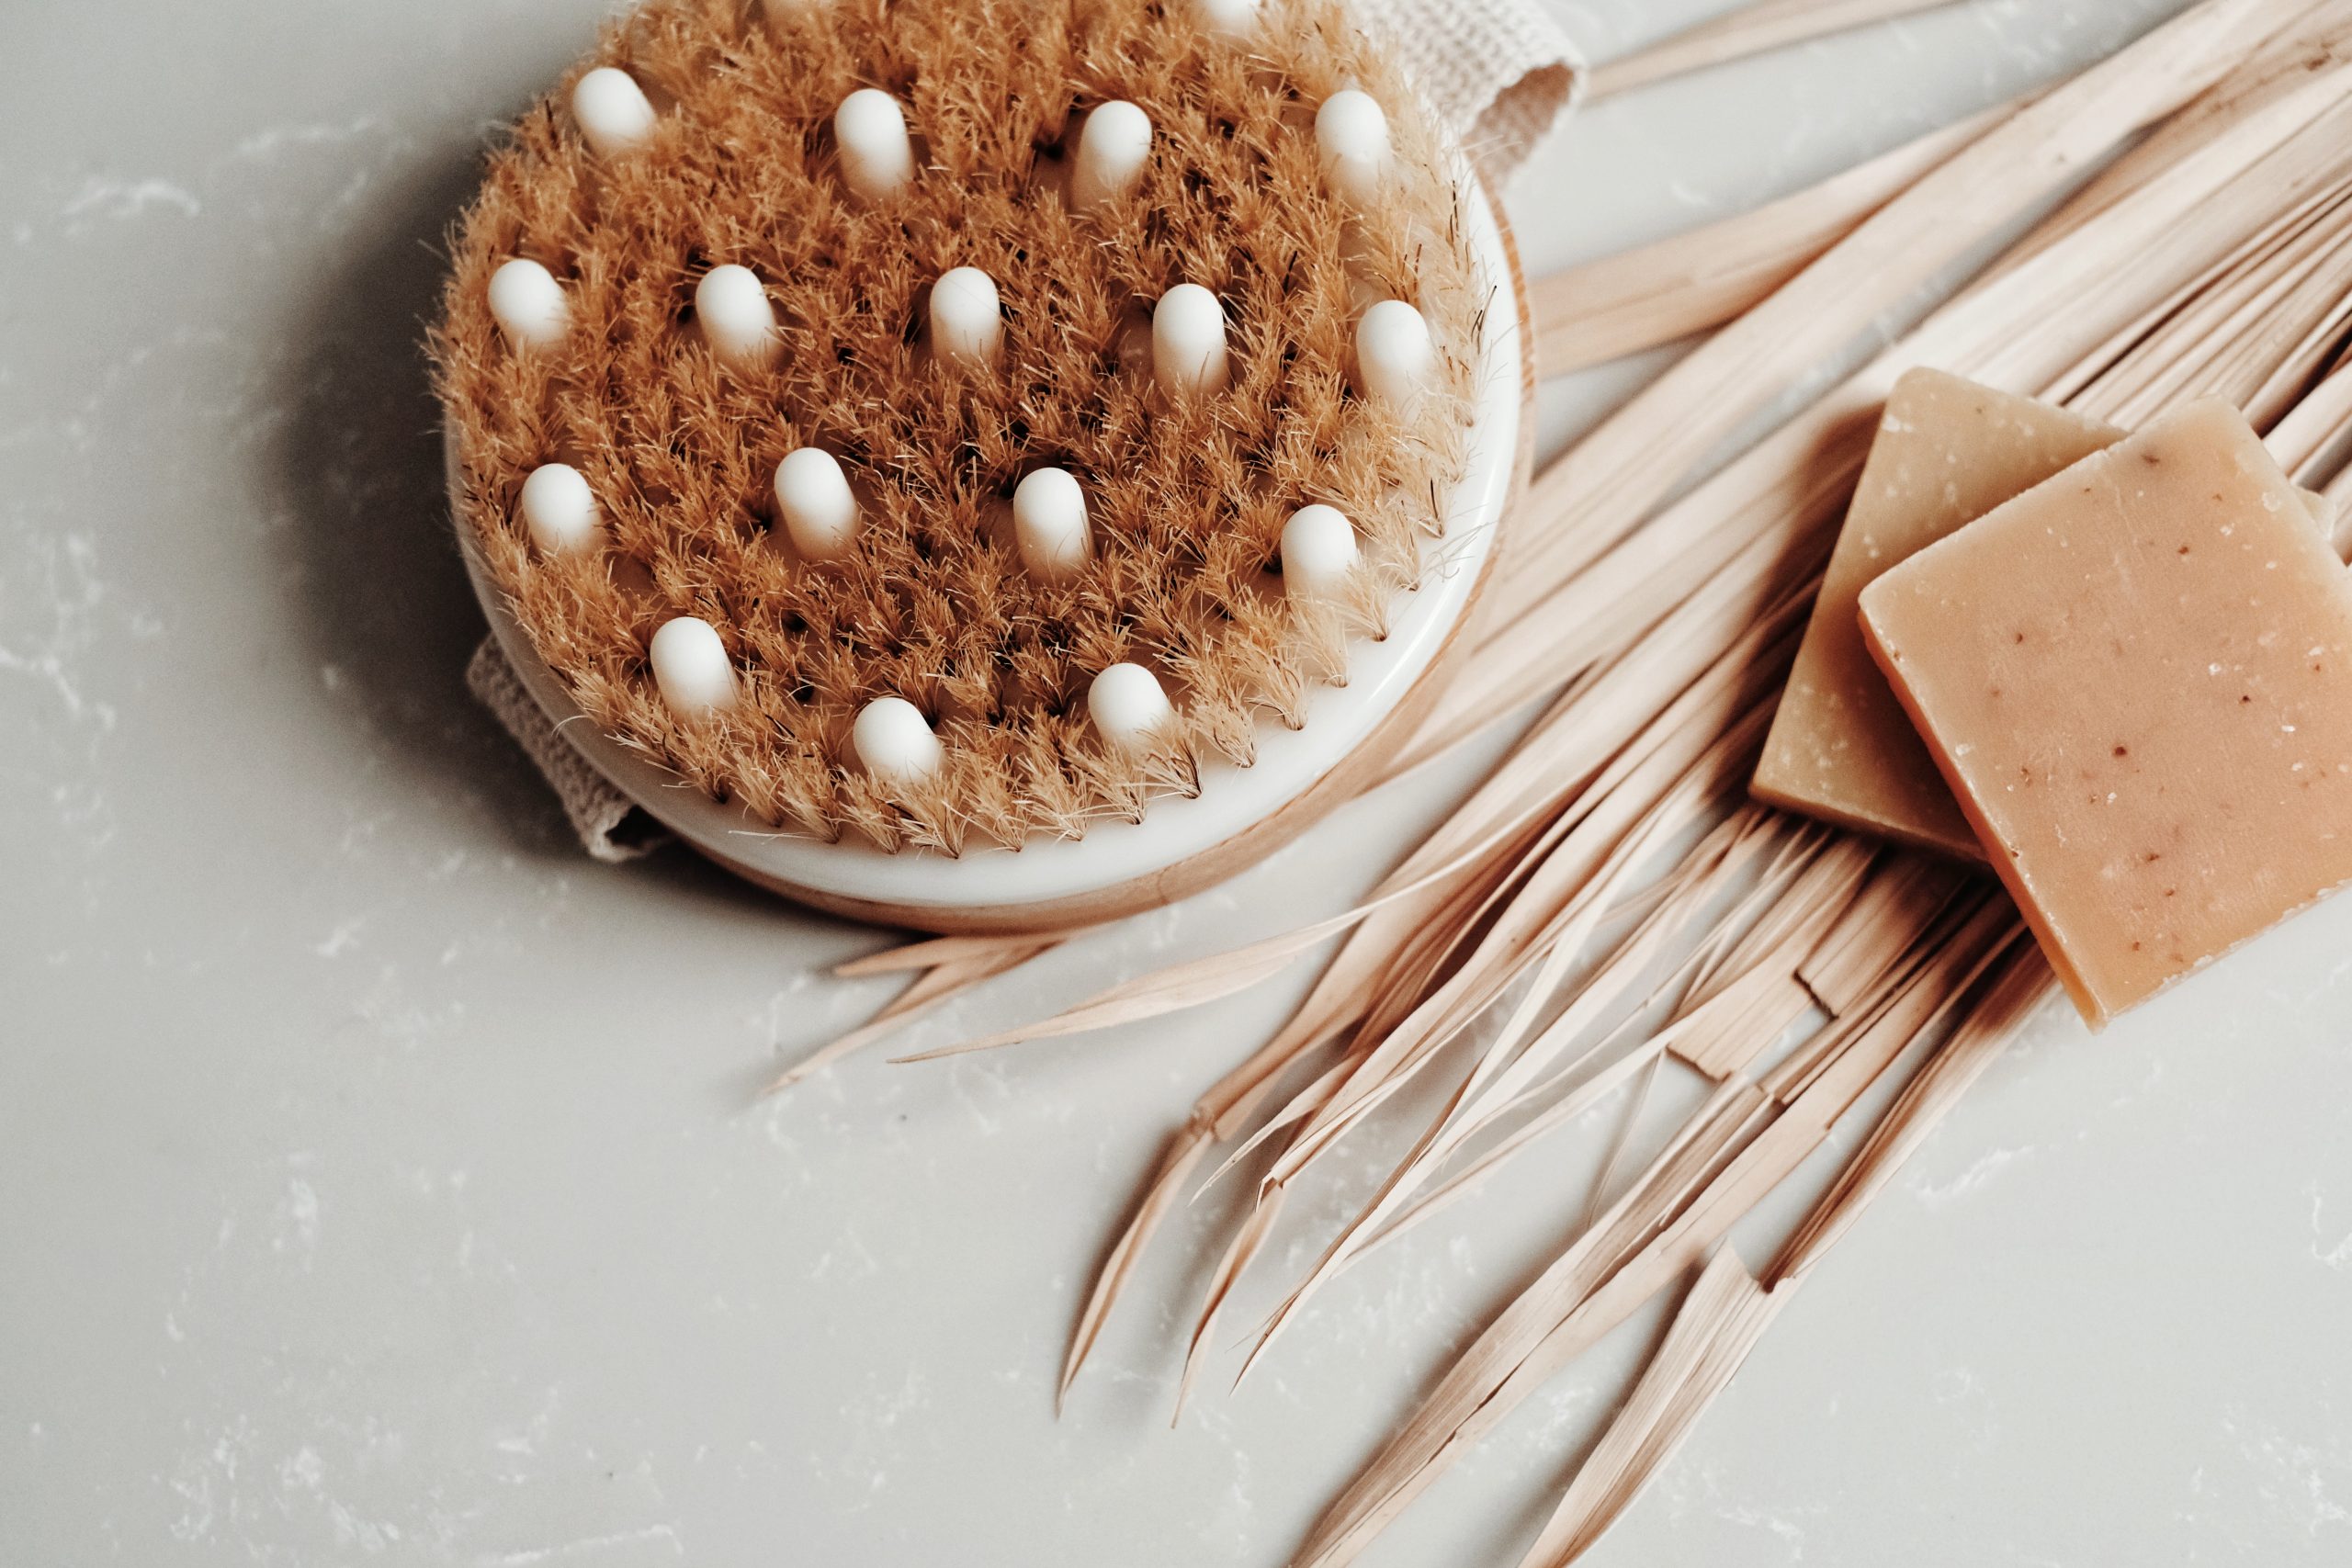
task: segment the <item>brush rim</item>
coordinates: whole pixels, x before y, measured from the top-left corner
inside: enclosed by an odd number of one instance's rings
[[[831,841],[777,830],[736,803],[718,801],[599,728],[571,701],[514,616],[468,525],[456,528],[469,577],[503,653],[557,732],[605,780],[696,852],[765,889],[823,909],[876,922],[944,932],[1062,929],[1161,906],[1235,874],[1307,828],[1369,778],[1437,697],[1472,605],[1491,572],[1503,520],[1522,481],[1533,408],[1524,284],[1500,206],[1473,170],[1459,177],[1471,248],[1492,294],[1480,334],[1476,413],[1468,433],[1463,477],[1448,492],[1445,535],[1422,546],[1423,585],[1400,596],[1386,639],[1351,641],[1348,685],[1319,687],[1311,697],[1309,724],[1294,732],[1265,714],[1256,723],[1257,760],[1250,767],[1204,760],[1198,795],[1157,797],[1140,820],[1098,822],[1081,838],[975,847],[956,857],[922,847],[889,851],[848,836]],[[444,423],[445,461],[454,514],[465,517],[458,436]]]

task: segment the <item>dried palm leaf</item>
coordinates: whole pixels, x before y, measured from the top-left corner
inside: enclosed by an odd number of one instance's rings
[[[1588,90],[1590,96],[1602,96],[1818,38],[1952,4],[1954,0],[1755,0],[1710,21],[1687,29],[1634,53],[1602,64],[1593,72]]]
[[[1546,376],[1556,376],[1660,345],[1723,324],[1760,302],[1874,212],[2015,109],[2007,103],[1924,135],[1803,190],[1739,215],[1642,247],[1552,274],[1531,284],[1528,297],[1537,362]]]

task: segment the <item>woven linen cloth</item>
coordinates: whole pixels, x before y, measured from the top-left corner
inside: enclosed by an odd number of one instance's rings
[[[1428,103],[1453,130],[1488,180],[1504,185],[1574,103],[1587,71],[1581,56],[1541,0],[1353,0],[1367,31],[1385,37]],[[529,694],[494,639],[485,638],[467,668],[468,687],[526,752],[560,799],[567,818],[588,853],[600,861],[621,862],[644,854],[667,840],[636,805],[592,767]]]

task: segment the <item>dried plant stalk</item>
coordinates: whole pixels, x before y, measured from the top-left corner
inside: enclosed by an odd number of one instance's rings
[[[2285,469],[2301,484],[2308,486],[2332,478],[2333,467],[2342,462],[2341,447],[2347,430],[2352,430],[2352,373],[2339,367],[2301,400],[2266,434],[2266,443]]]
[[[1535,1027],[1535,1005],[1556,989],[1560,973],[1582,951],[1583,940],[1664,835],[1699,817],[1745,782],[1770,712],[1767,706],[1753,708],[1618,836],[1611,853],[1589,867],[1571,862],[1575,893],[1547,916],[1532,938],[1519,939],[1512,931],[1514,908],[1474,956],[1406,1026],[1382,1039],[1339,1093],[1303,1127],[1266,1178],[1270,1185],[1292,1179],[1319,1153],[1430,1063],[1442,1044],[1500,996],[1499,980],[1532,968],[1535,977],[1522,1003],[1453,1097],[1447,1111],[1274,1313],[1242,1371],[1261,1359],[1321,1286],[1336,1276],[1409,1195],[1417,1174],[1432,1169],[1476,1128],[1480,1093],[1506,1100],[1547,1063],[1543,1038],[1528,1055],[1514,1049]],[[1544,916],[1552,897],[1543,897],[1530,916]]]
[[[2073,405],[2130,429],[2143,423],[2159,410],[2201,392],[2217,392],[2243,407],[2258,425],[2275,421],[2278,409],[2255,407],[2256,394],[2278,367],[2307,374],[2313,361],[2342,334],[2343,255],[2352,231],[2352,199],[2322,204],[2301,225],[2281,235],[2278,244],[2220,278],[2102,375]],[[2317,333],[2322,341],[2296,355],[2290,347]]]
[[[1939,166],[1870,218],[1803,274],[1654,381],[1537,479],[1526,499],[1513,572],[1505,573],[1493,614],[1503,626],[1528,609],[1539,568],[1566,571],[1589,561],[1625,536],[1695,463],[1748,417],[1987,231],[2057,189],[2136,131],[2177,109],[2226,75],[2304,8],[2290,0],[2205,0],[2118,54],[2045,95]]]
[[[1672,1455],[1807,1273],[2042,1003],[2056,995],[2056,986],[2037,949],[2020,940],[2010,946],[1966,1018],[1913,1078],[1783,1249],[1762,1284],[1747,1271],[1728,1247],[1719,1250],[1679,1311],[1668,1335],[1630,1396],[1573,1478],[1559,1506],[1521,1564],[1563,1568],[1600,1538]]]
[[[1880,208],[2015,109],[2004,104],[1914,140],[1789,197],[1650,245],[1557,272],[1532,283],[1528,295],[1538,363],[1546,376],[1556,376],[1663,344],[1720,325],[1761,301]]]
[[[957,998],[1060,944],[1058,937],[1022,941],[976,940],[969,948],[932,964],[868,1022],[804,1057],[774,1079],[763,1092],[776,1093],[884,1038]],[[878,964],[857,973],[890,972]],[[852,973],[853,965],[842,965],[841,973]]]
[[[1720,1393],[1795,1290],[1793,1280],[1768,1291],[1750,1274],[1732,1247],[1725,1245],[1710,1259],[1678,1313],[1669,1332],[1598,1445],[1579,1468],[1553,1516],[1521,1562],[1521,1568],[1565,1568],[1600,1539],[1687,1437],[1712,1399]]]
[[[1667,1027],[1676,1056],[1717,1081],[1741,1070],[1814,1005],[1813,994],[1798,979],[1798,969],[1852,901],[1879,851],[1875,842],[1842,833],[1832,838],[1824,852],[1756,926],[1728,953],[1719,976],[1680,1010]]]
[[[1766,1276],[1774,1285],[1800,1277],[1816,1263],[1997,1055],[2059,987],[2040,951],[2018,933],[1988,980],[1984,997],[1891,1107],[1781,1251]]]
[[[1758,1086],[1729,1079],[1668,1154],[1487,1331],[1325,1517],[1298,1554],[1300,1568],[1332,1568],[1351,1561],[1390,1519],[1523,1397],[1718,1243],[1733,1224],[1826,1140],[1830,1128],[1915,1040],[1941,1021],[2014,932],[2015,916],[1996,905],[1925,959],[1910,983],[1866,1028],[1851,1032],[1838,1056],[1783,1110]]]
[[[1901,933],[1920,929],[1951,899],[1968,875],[1960,867],[1919,852],[1895,852],[1883,860],[1870,883],[1798,968],[1798,978],[1833,1017],[1850,1010],[1870,983],[1894,958],[1889,941],[1899,952]]]
[[[1605,62],[1592,73],[1588,93],[1596,98],[1818,38],[1953,4],[1953,0],[1758,0],[1615,61]]]

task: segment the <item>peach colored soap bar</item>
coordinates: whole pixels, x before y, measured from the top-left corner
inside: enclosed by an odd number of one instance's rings
[[[1860,598],[1866,638],[2078,1007],[2097,1025],[2352,878],[2352,578],[2312,525],[2301,498],[2239,414],[2215,399],[2186,407],[1992,513],[1880,577]]]
[[[1755,796],[1775,806],[1970,860],[1983,860],[1983,852],[1926,749],[1864,646],[1857,604],[1866,584],[1909,556],[2122,436],[2120,430],[2058,408],[1930,369],[1914,369],[1897,381],[1888,400],[1752,784]]]

